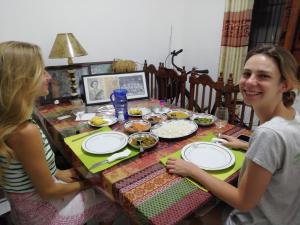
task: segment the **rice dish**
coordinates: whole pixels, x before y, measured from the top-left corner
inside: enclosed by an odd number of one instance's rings
[[[163,123],[156,128],[155,126],[151,131],[156,135],[163,138],[176,138],[186,136],[192,133],[198,129],[197,124],[192,121],[184,120],[171,120],[173,121],[168,121]]]

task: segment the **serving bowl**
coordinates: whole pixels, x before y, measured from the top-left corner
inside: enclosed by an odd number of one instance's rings
[[[168,111],[167,115],[169,119],[186,119],[190,118],[191,115],[190,112],[189,112],[185,110],[173,110],[169,112]]]
[[[138,133],[131,134],[128,139],[128,144],[133,147],[139,149],[140,149],[142,145],[143,150],[144,149],[148,149],[153,147],[158,143],[159,139],[155,134],[148,132],[136,132]]]
[[[150,122],[143,120],[131,120],[127,122],[124,125],[125,131],[129,132],[127,133],[143,132],[148,131],[151,127],[151,126]]]
[[[216,121],[216,117],[214,115],[203,113],[196,113],[198,114],[193,114],[190,119],[192,120],[200,126],[211,126]]]
[[[162,122],[166,120],[167,120],[167,116],[164,114],[154,113],[150,113],[145,115],[142,117],[142,119],[151,123],[152,125],[155,124]]]

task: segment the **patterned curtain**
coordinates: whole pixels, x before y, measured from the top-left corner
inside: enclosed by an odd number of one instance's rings
[[[226,0],[226,4],[225,9],[223,25],[222,38],[220,58],[219,67],[219,72],[223,72],[224,79],[226,82],[231,72],[233,75],[233,80],[235,84],[238,83],[243,65],[248,49],[248,45],[249,39],[253,5],[254,5],[254,0]]]

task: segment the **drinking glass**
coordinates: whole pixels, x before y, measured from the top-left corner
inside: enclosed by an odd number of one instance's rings
[[[220,137],[221,133],[221,128],[223,128],[227,124],[229,119],[229,115],[228,108],[226,107],[221,106],[216,108],[216,112],[215,113],[216,119],[215,123],[217,128],[218,128],[218,131],[217,136]]]
[[[87,123],[87,121],[83,120],[84,118],[84,114],[86,113],[86,109],[85,105],[81,105],[79,106],[72,110],[72,111],[76,118],[78,122],[78,125],[76,127],[76,133],[81,133],[81,132],[85,127]]]

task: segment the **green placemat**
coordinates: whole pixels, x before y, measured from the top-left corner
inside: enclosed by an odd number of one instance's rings
[[[82,146],[83,141],[89,136],[94,134],[98,132],[111,131],[111,127],[103,127],[95,131],[87,132],[71,136],[64,139],[64,141],[87,168],[89,168],[95,163],[104,160],[112,154],[91,154],[84,151],[81,146]],[[130,147],[126,146],[121,150],[125,150],[127,148],[131,150],[131,154],[128,157],[117,160],[110,163],[107,163],[90,170],[90,172],[95,173],[106,169],[111,167],[116,164],[127,159],[135,156],[139,154],[139,151]],[[81,139],[77,139],[81,137],[83,137]],[[98,147],[101,148],[101,146]]]
[[[225,180],[240,169],[241,168],[244,161],[245,156],[245,152],[243,151],[231,149],[235,157],[235,164],[231,167],[223,170],[213,171],[207,171],[209,174],[221,180]],[[169,157],[177,158],[181,158],[181,150],[178,151],[167,156],[159,160],[164,164],[165,166],[167,161]],[[199,141],[210,142],[211,142],[211,139],[215,137],[215,135],[211,133],[208,134],[208,135],[200,139]],[[208,190],[206,189],[198,183],[193,180],[189,178],[184,178],[187,179],[192,183],[201,189],[207,192]]]

